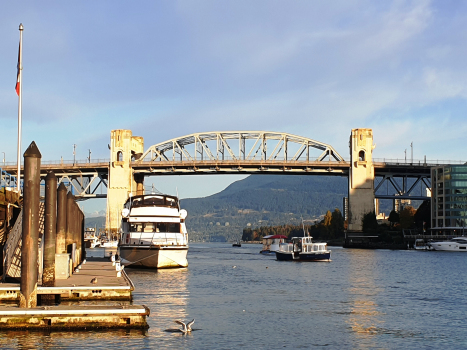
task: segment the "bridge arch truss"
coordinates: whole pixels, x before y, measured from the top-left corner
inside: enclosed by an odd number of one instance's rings
[[[222,161],[226,160],[241,161],[339,161],[344,160],[332,146],[310,139],[286,133],[259,131],[230,131],[223,132],[196,133],[169,140],[149,147],[139,159],[139,161],[162,162],[187,161]]]

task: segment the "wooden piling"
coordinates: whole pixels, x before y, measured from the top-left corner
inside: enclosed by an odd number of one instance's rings
[[[24,172],[23,205],[22,239],[21,262],[20,308],[33,308],[37,306],[37,291],[38,269],[37,263],[38,257],[39,223],[40,182],[40,176],[41,154],[34,141],[33,141],[24,153]]]
[[[57,201],[57,226],[56,249],[56,254],[62,254],[67,253],[66,246],[66,228],[67,216],[66,218],[67,210],[67,190],[64,184],[62,182],[58,188]]]
[[[73,214],[74,204],[74,200],[73,196],[71,192],[68,192],[67,196],[66,205],[66,218],[67,216],[66,225],[66,231],[65,238],[66,252],[70,254],[71,258],[73,258],[74,254],[73,253],[73,245],[74,241],[73,230],[74,217]]]
[[[57,180],[55,174],[50,171],[47,175],[45,181],[45,205],[44,234],[44,262],[42,282],[42,286],[54,286],[55,278],[55,263],[56,241],[56,228],[57,224],[56,220],[57,216]]]

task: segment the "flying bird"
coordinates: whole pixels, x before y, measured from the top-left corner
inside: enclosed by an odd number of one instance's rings
[[[93,284],[97,284],[97,277],[96,277],[92,279],[91,282]]]
[[[188,332],[191,332],[192,330],[191,326],[192,326],[195,321],[195,319],[193,319],[193,320],[189,322],[186,325],[183,321],[179,320],[175,320],[174,322],[179,324],[182,325],[182,329],[181,327],[180,331],[185,334]]]

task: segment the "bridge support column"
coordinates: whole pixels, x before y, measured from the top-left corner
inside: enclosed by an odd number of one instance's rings
[[[144,175],[140,174],[135,174],[134,177],[136,184],[136,195],[143,195],[144,193]]]
[[[349,231],[362,231],[362,220],[364,215],[371,212],[374,212],[375,208],[374,201],[375,197],[374,192],[374,166],[372,160],[372,150],[374,149],[373,140],[372,129],[363,128],[361,129],[352,129],[349,146],[350,146],[351,165],[349,177],[348,226]]]
[[[132,136],[131,130],[111,130],[111,157],[109,173],[107,199],[106,228],[109,233],[116,234],[120,226],[121,212],[124,203],[127,199],[130,193],[136,194],[137,186],[131,166],[131,161],[138,159],[144,153],[144,140],[142,137]]]

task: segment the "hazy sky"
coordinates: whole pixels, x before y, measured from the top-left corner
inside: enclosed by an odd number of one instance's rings
[[[18,25],[23,22],[23,151],[34,139],[45,160],[73,159],[73,144],[77,145],[77,159],[86,159],[91,148],[92,158],[109,158],[108,144],[111,129],[131,129],[134,135],[143,136],[146,147],[173,138],[197,132],[240,130],[262,130],[292,133],[330,144],[344,157],[348,157],[348,139],[352,128],[373,128],[376,158],[404,158],[404,149],[409,153],[412,141],[414,159],[466,160],[467,122],[467,2],[461,1],[293,1],[256,0],[208,1],[43,1],[3,1],[0,10],[0,152],[6,152],[6,162],[15,162],[18,100],[14,90],[19,36]],[[182,197],[204,196],[220,190],[239,177],[213,176],[192,178],[175,177],[156,184],[156,188],[173,193],[176,185]]]

